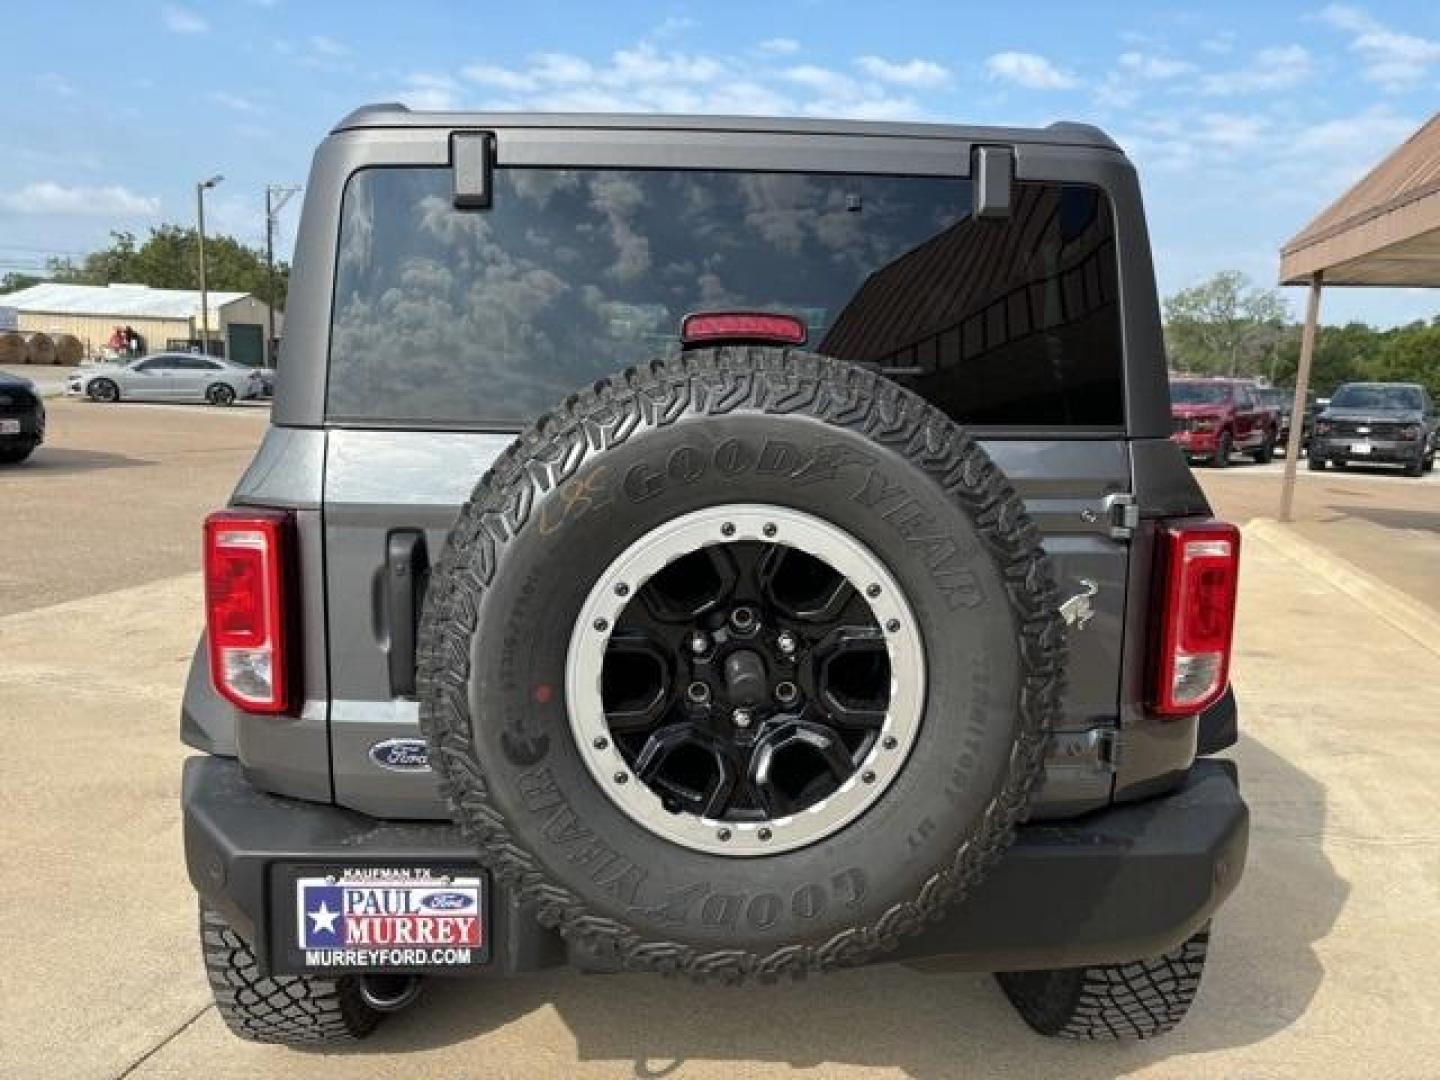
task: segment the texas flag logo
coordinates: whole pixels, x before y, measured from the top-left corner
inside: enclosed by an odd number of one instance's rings
[[[345,882],[326,877],[297,880],[299,926],[297,943],[304,950],[393,948],[398,946],[479,947],[482,943],[480,908],[480,882],[474,878],[447,881],[393,882],[381,881]]]

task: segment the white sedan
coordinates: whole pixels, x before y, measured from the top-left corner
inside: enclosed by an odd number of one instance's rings
[[[261,396],[263,383],[258,370],[215,358],[191,353],[163,353],[149,356],[121,365],[102,365],[77,371],[67,379],[66,393],[73,396],[86,396],[95,402],[110,403],[122,400],[207,402],[219,406],[229,406],[237,400]]]

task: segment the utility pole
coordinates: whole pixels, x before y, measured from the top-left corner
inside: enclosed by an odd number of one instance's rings
[[[289,186],[270,184],[265,189],[266,213],[267,310],[267,336],[265,349],[269,368],[278,367],[274,347],[275,338],[274,313],[276,302],[276,284],[273,247],[274,232],[280,210],[300,190],[299,186]]]
[[[213,187],[223,180],[223,175],[218,174],[196,184],[197,206],[199,282],[201,298],[201,355],[209,355],[209,338],[208,297],[204,243],[205,236],[204,213],[204,192]]]

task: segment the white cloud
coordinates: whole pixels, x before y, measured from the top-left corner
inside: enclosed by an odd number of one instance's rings
[[[315,53],[322,56],[335,57],[343,56],[349,54],[349,48],[342,43],[332,38],[321,35],[312,35],[308,40]]]
[[[72,82],[57,72],[48,72],[39,76],[37,81],[41,89],[57,97],[70,98],[77,96],[78,91]]]
[[[162,9],[162,22],[166,29],[176,34],[199,34],[208,32],[210,28],[209,24],[200,14],[189,8],[171,4]]]
[[[766,55],[777,56],[792,55],[800,50],[801,46],[799,42],[791,38],[777,37],[764,40],[758,44],[758,50]]]
[[[951,75],[948,69],[935,62],[918,58],[900,62],[894,62],[874,55],[865,55],[857,59],[857,66],[867,75],[882,82],[911,87],[935,87],[943,85],[950,80]]]
[[[1028,89],[1051,90],[1071,89],[1081,84],[1077,77],[1053,64],[1046,58],[1038,54],[1016,51],[1006,51],[989,56],[984,64],[991,78],[1010,82]]]
[[[1310,54],[1302,45],[1289,45],[1264,48],[1255,53],[1249,63],[1239,68],[1207,74],[1201,79],[1200,88],[1203,93],[1213,96],[1232,96],[1263,92],[1291,87],[1308,79],[1314,74],[1314,65]]]
[[[1331,4],[1321,11],[1321,19],[1336,28],[1353,34],[1350,48],[1364,58],[1364,76],[1393,93],[1412,88],[1424,80],[1432,68],[1440,66],[1440,41],[1397,31],[1380,22],[1363,9],[1343,4]]]
[[[811,64],[785,66],[785,46],[735,55],[691,52],[660,47],[651,37],[595,63],[569,53],[536,53],[513,67],[484,62],[471,63],[460,71],[466,82],[494,93],[476,102],[484,108],[598,112],[666,112],[757,115],[813,114],[859,118],[917,118],[923,111],[913,99],[889,91],[886,84],[904,86],[936,85],[948,72],[929,61],[890,62],[867,56],[855,60],[861,76]],[[464,96],[460,87],[442,87],[448,97]],[[432,86],[411,85],[411,101],[417,91],[434,91]]]
[[[1232,149],[1237,149],[1251,146],[1259,141],[1267,126],[1266,120],[1255,115],[1212,112],[1201,115],[1197,137],[1205,142]]]
[[[1126,72],[1142,79],[1167,80],[1196,71],[1196,65],[1190,62],[1167,56],[1128,50],[1119,57],[1119,66]]]
[[[153,217],[160,212],[160,200],[156,197],[140,195],[118,185],[90,187],[84,186],[64,186],[51,180],[30,184],[15,191],[0,194],[0,207],[17,214],[126,217]]]
[[[258,106],[250,100],[240,95],[224,91],[217,91],[210,94],[211,100],[233,111],[243,113],[256,113],[260,111]]]
[[[486,64],[473,64],[462,69],[462,75],[469,80],[483,86],[487,86],[509,91],[522,92],[533,90],[538,84],[533,76],[499,66]]]
[[[461,107],[459,84],[451,77],[442,73],[417,72],[409,75],[405,78],[403,87],[392,95],[397,100],[413,109],[425,111],[454,111]]]

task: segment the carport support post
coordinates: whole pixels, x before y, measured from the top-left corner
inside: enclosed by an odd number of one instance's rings
[[[1317,271],[1312,275],[1302,336],[1286,456],[1279,515],[1279,521],[1292,522],[1293,495],[1298,461],[1302,447],[1304,412],[1318,326],[1318,318],[1322,286],[1323,272]]]

